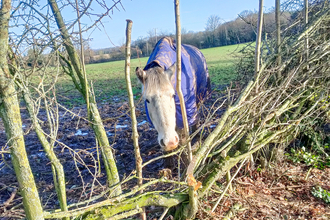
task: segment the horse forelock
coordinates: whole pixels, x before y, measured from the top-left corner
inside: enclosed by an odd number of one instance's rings
[[[174,88],[173,87],[167,75],[163,73],[165,72],[164,71],[162,67],[154,67],[147,70],[147,78],[144,84],[144,95],[152,95],[157,93],[158,92],[165,92],[172,88]]]

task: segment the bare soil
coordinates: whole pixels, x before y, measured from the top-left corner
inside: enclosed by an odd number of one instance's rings
[[[222,219],[236,203],[241,205],[240,209],[235,211],[233,219],[330,219],[330,206],[311,195],[311,188],[318,185],[330,190],[330,168],[322,170],[312,169],[305,181],[306,174],[309,168],[301,164],[295,164],[284,160],[280,163],[272,164],[270,168],[261,171],[256,169],[246,169],[241,171],[233,184],[233,191],[220,202],[214,213],[210,212],[220,195],[216,191],[210,194],[205,200],[200,202],[200,209],[197,219]],[[94,135],[86,119],[86,109],[82,107],[78,107],[68,110],[60,109],[59,113],[60,121],[57,141],[54,146],[54,150],[60,159],[65,169],[67,189],[68,204],[76,203],[87,199],[103,191],[106,181],[103,165],[101,163],[101,173],[98,168],[98,158],[101,157],[97,148]],[[130,115],[127,102],[118,99],[110,104],[103,103],[99,108],[109,140],[114,151],[121,180],[130,175],[135,169],[134,151],[131,138]],[[26,109],[22,107],[21,111],[26,148],[31,167],[38,187],[44,209],[55,209],[59,207],[54,187],[51,166],[33,129]],[[10,154],[2,153],[0,160],[0,219],[6,220],[11,219],[24,219],[24,212],[22,204],[22,198],[19,194],[18,185],[11,163]],[[142,158],[144,162],[161,155],[161,150],[157,142],[157,133],[149,124],[146,119],[143,103],[137,105],[136,113],[138,122],[139,140]],[[157,178],[160,172],[164,167],[164,161],[160,160],[145,167],[143,171],[144,178]],[[201,118],[210,110],[213,103],[219,98],[224,96],[220,93],[214,92],[212,96],[205,104]],[[0,119],[0,150],[8,151],[3,124]],[[148,219],[158,219],[163,209],[152,209],[148,210]],[[47,117],[45,111],[41,110],[38,116],[46,131],[47,129]],[[209,124],[205,134],[209,133],[214,127],[215,122]],[[220,109],[216,114],[218,119],[225,109]],[[123,190],[127,190],[133,186],[128,185]],[[219,185],[225,185],[224,179]],[[171,219],[170,215],[167,219]]]

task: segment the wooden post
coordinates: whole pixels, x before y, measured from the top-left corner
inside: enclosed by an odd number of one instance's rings
[[[181,87],[181,32],[180,15],[179,4],[179,0],[174,0],[175,8],[175,12],[176,32],[176,37],[177,57],[176,62],[177,80],[176,89],[180,102],[180,104],[182,116],[184,128],[184,133],[185,139],[188,139],[189,135],[189,128],[186,111],[185,103],[184,98]],[[193,161],[192,160],[192,156],[191,145],[189,141],[187,144],[189,162]]]
[[[262,33],[263,17],[263,0],[259,0],[259,14],[258,18],[257,33],[256,41],[255,54],[255,74],[259,74],[258,73],[260,69],[260,53]]]
[[[181,35],[180,12],[180,4],[179,0],[174,0],[175,11],[176,33],[177,58],[177,63],[176,61],[177,69],[177,79],[176,90],[180,100],[180,104],[181,108],[183,122],[184,128],[184,135],[186,140],[189,136],[189,127],[187,118],[186,111],[185,103],[181,88]],[[189,186],[189,202],[188,206],[185,207],[187,211],[185,212],[183,213],[187,213],[186,219],[193,219],[198,210],[198,206],[197,193],[194,188],[194,186]],[[189,163],[193,162],[192,161],[192,156],[191,145],[189,141],[187,144]],[[193,173],[187,172],[188,182],[189,178],[193,178]]]
[[[308,7],[309,6],[308,4],[308,0],[304,0],[304,23],[306,27],[308,23],[308,9],[309,11]],[[305,41],[305,55],[306,61],[308,64],[309,52],[309,45],[308,32],[306,32]],[[307,69],[309,69],[309,65],[307,65]]]
[[[135,111],[135,107],[132,89],[131,83],[130,72],[130,68],[131,46],[131,36],[132,26],[133,22],[131,20],[127,19],[126,36],[126,46],[125,53],[126,51],[125,68],[125,75],[127,90],[129,101],[130,110],[132,123],[132,136],[134,147],[135,156],[136,164],[136,168],[138,179],[138,187],[142,186],[143,182],[142,171],[142,159],[140,154],[140,150],[138,140],[139,135],[138,132],[137,127],[137,123]],[[143,208],[143,212],[141,214],[141,219],[145,220],[146,219],[146,215]],[[144,191],[142,190],[139,192],[141,193]]]
[[[258,92],[259,86],[259,78],[260,62],[261,50],[260,52],[261,46],[262,31],[263,19],[263,0],[259,0],[259,11],[257,29],[256,43],[255,52],[255,77],[254,77],[257,82],[256,88],[256,92]],[[251,161],[253,161],[253,158],[251,158]]]
[[[281,60],[281,50],[280,46],[281,44],[281,40],[280,19],[280,0],[275,0],[275,13],[276,31],[276,45],[277,63],[278,67],[280,66],[282,61]],[[277,78],[280,79],[281,75],[280,69],[277,73]]]

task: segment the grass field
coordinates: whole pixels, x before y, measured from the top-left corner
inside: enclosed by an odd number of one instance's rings
[[[97,101],[102,102],[110,103],[113,101],[118,101],[126,96],[126,88],[124,72],[125,65],[125,61],[115,61],[111,62],[85,65],[89,82],[92,82]],[[235,72],[235,63],[237,60],[239,53],[239,49],[243,48],[243,45],[232,45],[223,47],[211,48],[202,50],[207,62],[212,85],[212,89],[216,89],[220,85],[228,84],[235,79],[237,75]],[[73,105],[83,103],[81,98],[75,90],[72,82],[68,77],[64,77],[59,80],[59,85],[61,97],[69,97],[65,102],[66,105]],[[134,94],[138,94],[140,91],[140,86],[135,75],[135,68],[138,66],[143,68],[148,60],[147,56],[143,58],[135,59],[131,59],[131,80]]]

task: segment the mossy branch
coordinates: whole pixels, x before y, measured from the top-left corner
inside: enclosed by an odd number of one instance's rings
[[[83,70],[84,70],[83,65],[74,47],[69,33],[57,4],[56,0],[48,0],[48,3],[52,11],[55,18],[56,23],[60,31],[66,49],[69,56],[70,62],[66,62],[69,66],[69,72],[74,82],[77,89],[79,90],[86,101],[87,105],[89,103],[87,110],[89,110],[88,115],[90,116],[91,126],[94,131],[98,143],[101,148],[102,152],[102,156],[105,166],[109,185],[115,185],[120,182],[119,176],[116,164],[109,141],[106,134],[101,117],[96,104],[94,95],[92,93],[88,88],[87,82],[86,75]],[[113,192],[113,195],[117,195],[121,193],[121,188],[117,187],[115,192]],[[73,74],[74,73],[77,75],[79,80],[79,85]],[[86,100],[87,96],[90,100]],[[85,93],[89,93],[88,95]]]

